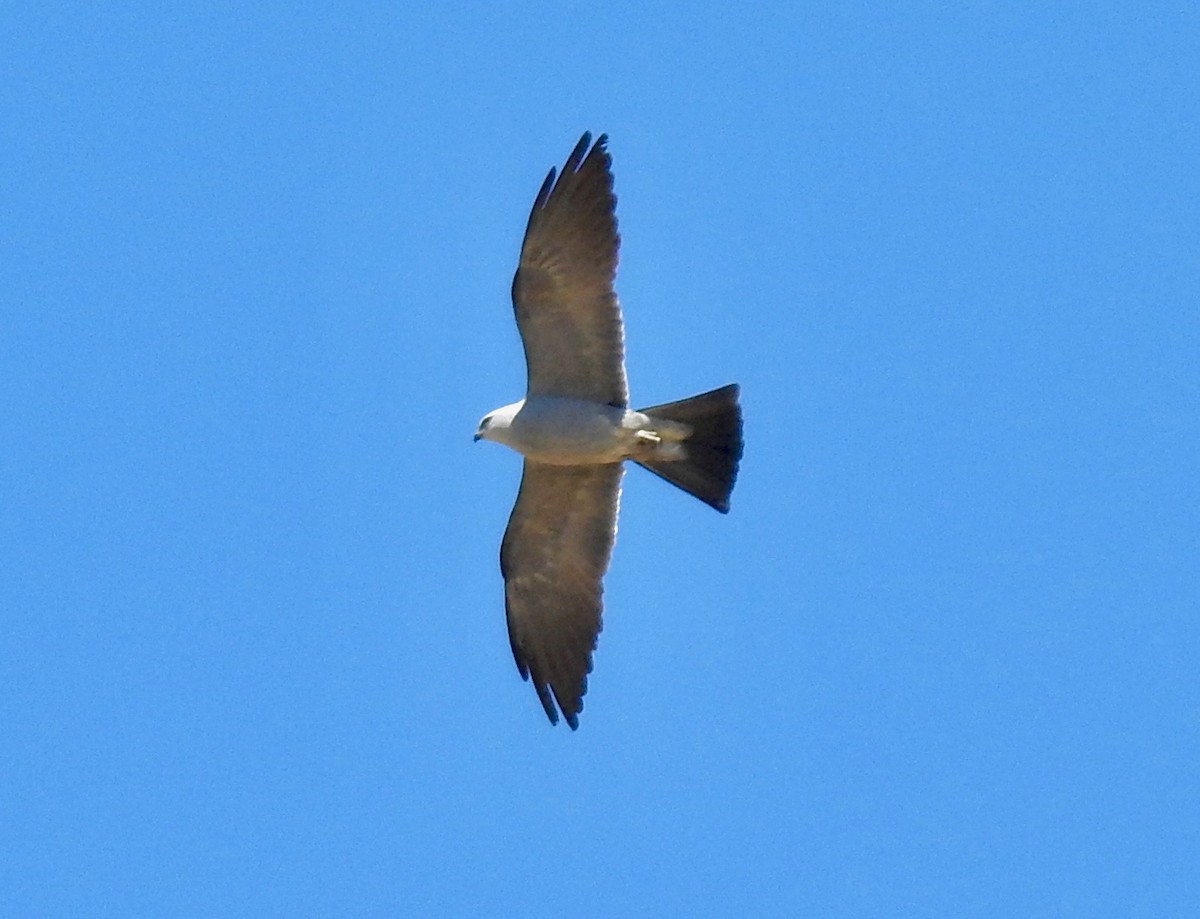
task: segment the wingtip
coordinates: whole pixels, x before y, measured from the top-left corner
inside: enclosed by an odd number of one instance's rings
[[[607,147],[609,139],[607,133],[601,133],[592,146],[589,155],[596,154],[600,155],[611,164],[611,159]],[[585,137],[591,136],[585,133]]]
[[[553,188],[557,174],[556,167],[551,167],[536,197],[531,213],[531,221],[533,213],[536,213],[539,208],[543,207]]]
[[[549,692],[535,683],[535,687],[537,691],[545,712],[549,720],[552,725],[557,725],[559,718],[558,711],[550,697]]]
[[[570,154],[566,163],[563,168],[564,175],[570,174],[578,171],[584,159],[590,145],[591,140],[591,136],[590,132],[585,131],[576,146]]]
[[[585,159],[589,156],[598,152],[603,156],[608,157],[607,147],[609,136],[605,133],[601,133],[593,145],[592,140],[592,135],[590,131],[584,131],[574,149],[568,158],[563,170],[564,174],[570,172],[578,171]]]

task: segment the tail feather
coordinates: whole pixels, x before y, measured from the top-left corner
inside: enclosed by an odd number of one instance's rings
[[[650,417],[685,424],[691,428],[691,434],[682,441],[684,457],[658,460],[651,458],[634,460],[645,468],[723,513],[728,513],[730,494],[734,485],[743,450],[741,410],[738,403],[739,385],[733,384],[680,401],[639,410]]]

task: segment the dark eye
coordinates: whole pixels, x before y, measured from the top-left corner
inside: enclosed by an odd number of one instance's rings
[[[483,419],[480,425],[481,430],[488,428],[491,423],[492,419],[490,416]]]

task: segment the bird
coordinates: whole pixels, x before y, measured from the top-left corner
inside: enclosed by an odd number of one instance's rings
[[[635,410],[630,409],[624,358],[623,316],[614,287],[620,242],[608,136],[602,134],[593,145],[585,131],[558,174],[552,167],[533,201],[510,294],[528,368],[525,398],[490,412],[481,419],[474,438],[506,445],[524,456],[520,488],[502,540],[500,556],[510,646],[521,678],[531,682],[552,725],[561,717],[576,730],[602,622],[602,583],[614,547],[624,461],[628,459],[725,514],[744,450],[739,386],[733,383],[686,399]]]

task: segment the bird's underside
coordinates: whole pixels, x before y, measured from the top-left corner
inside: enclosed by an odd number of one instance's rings
[[[537,196],[531,212],[512,289],[514,309],[525,352],[528,372],[526,400],[495,410],[481,421],[476,438],[502,442],[525,455],[521,486],[502,542],[501,559],[511,649],[522,677],[532,682],[551,723],[561,716],[576,729],[601,623],[602,583],[615,539],[623,458],[629,458],[725,513],[742,451],[738,387],[732,386],[637,412],[628,410],[621,313],[613,287],[619,242],[610,162],[604,135],[593,146],[585,133],[557,177],[552,168]]]

